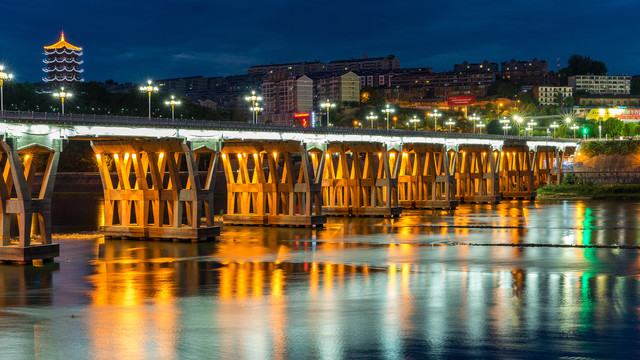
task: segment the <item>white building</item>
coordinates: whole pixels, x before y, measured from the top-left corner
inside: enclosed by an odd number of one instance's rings
[[[360,77],[353,72],[325,76],[316,80],[316,88],[317,100],[322,101],[329,100],[341,103],[350,102],[360,102]]]
[[[572,96],[573,92],[573,88],[569,86],[540,86],[534,88],[534,94],[539,104],[544,106],[549,105],[562,105],[557,103],[558,94],[562,94],[562,97],[565,98]]]
[[[631,78],[630,76],[619,75],[615,76],[609,75],[576,75],[568,77],[568,85],[572,87],[575,92],[585,92],[591,94],[601,94],[622,95],[626,95],[630,94]]]

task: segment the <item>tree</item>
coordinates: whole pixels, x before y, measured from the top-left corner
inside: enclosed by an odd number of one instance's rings
[[[608,135],[608,137],[613,137],[621,135],[624,127],[624,123],[623,121],[616,118],[610,117],[612,118],[609,118],[605,121],[604,122],[602,126],[603,135]]]
[[[506,79],[498,79],[489,89],[489,93],[498,97],[505,98],[513,99],[518,92],[514,85],[512,84],[510,80]]]
[[[493,120],[488,123],[486,129],[487,129],[487,133],[490,134],[499,135],[504,134],[504,130],[501,123],[496,119],[497,120]]]
[[[640,95],[640,77],[633,77],[631,81],[631,83],[630,94],[635,95]]]
[[[593,60],[590,57],[581,55],[573,54],[568,60],[568,66],[559,70],[559,75],[560,85],[567,85],[568,79],[569,76],[586,74],[601,75],[605,75],[608,71],[604,62]]]
[[[626,136],[634,136],[636,131],[636,124],[632,122],[628,122],[624,124],[624,126],[622,134]]]

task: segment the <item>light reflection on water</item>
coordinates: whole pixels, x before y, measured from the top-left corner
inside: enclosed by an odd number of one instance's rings
[[[545,202],[463,206],[453,214],[420,212],[399,219],[335,218],[323,230],[265,227],[225,227],[219,242],[203,244],[62,239],[60,261],[41,268],[0,265],[0,353],[14,358],[57,357],[75,353],[92,358],[172,358],[204,356],[208,358],[373,358],[462,356],[512,358],[571,357],[600,358],[636,356],[639,348],[640,264],[638,249],[472,246],[450,244],[501,244],[638,245],[640,204],[605,202]],[[71,231],[88,230],[84,221]]]

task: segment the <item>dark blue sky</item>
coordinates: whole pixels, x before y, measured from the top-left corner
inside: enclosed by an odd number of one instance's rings
[[[513,58],[522,60],[535,58],[547,60],[550,68],[555,70],[558,57],[563,67],[571,54],[579,53],[606,62],[610,74],[640,74],[640,43],[637,38],[640,33],[640,0],[533,1],[384,1],[352,2],[330,0],[317,2],[283,0],[265,1],[156,1],[152,2],[124,1],[85,1],[69,0],[61,2],[36,0],[25,2],[11,1],[2,4],[2,35],[0,39],[0,59],[15,75],[17,81],[39,81],[43,75],[42,46],[56,42],[62,29],[70,43],[84,47],[85,80],[143,81],[149,77],[154,78],[200,75],[210,76],[243,74],[250,65],[269,63],[357,58],[364,54],[372,56],[397,55],[402,67],[430,66],[436,71],[451,71],[454,63],[488,61],[499,62]]]

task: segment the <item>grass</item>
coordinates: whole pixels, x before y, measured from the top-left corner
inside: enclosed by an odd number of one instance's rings
[[[627,199],[640,200],[640,184],[607,184],[599,185],[586,183],[588,184],[573,184],[549,185],[541,187],[537,190],[537,198],[541,199],[576,198],[585,198],[601,200],[614,199]]]

